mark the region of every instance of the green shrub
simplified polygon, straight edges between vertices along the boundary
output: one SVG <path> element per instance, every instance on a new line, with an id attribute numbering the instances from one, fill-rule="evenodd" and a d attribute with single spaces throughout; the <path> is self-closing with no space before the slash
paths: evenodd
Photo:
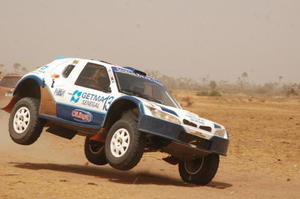
<path id="1" fill-rule="evenodd" d="M 298 94 L 294 88 L 289 88 L 287 91 L 287 96 L 297 96 Z"/>
<path id="2" fill-rule="evenodd" d="M 198 96 L 221 96 L 221 93 L 215 90 L 209 92 L 207 91 L 200 91 L 195 94 Z"/>
<path id="3" fill-rule="evenodd" d="M 207 91 L 199 91 L 199 93 L 198 91 L 196 95 L 199 96 L 209 96 L 209 92 Z"/>
<path id="4" fill-rule="evenodd" d="M 217 91 L 213 90 L 215 91 L 211 91 L 210 93 L 210 96 L 221 96 L 221 93 Z"/>

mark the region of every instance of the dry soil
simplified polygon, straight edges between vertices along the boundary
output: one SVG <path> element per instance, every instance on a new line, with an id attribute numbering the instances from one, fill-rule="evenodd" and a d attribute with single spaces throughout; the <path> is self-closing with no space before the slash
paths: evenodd
<path id="1" fill-rule="evenodd" d="M 222 156 L 219 170 L 216 176 L 208 186 L 194 186 L 182 182 L 178 173 L 178 168 L 161 160 L 166 155 L 161 153 L 145 153 L 139 165 L 130 171 L 126 172 L 121 172 L 107 166 L 95 166 L 88 163 L 83 154 L 83 137 L 78 136 L 71 140 L 66 140 L 48 133 L 44 132 L 36 143 L 30 146 L 23 146 L 13 143 L 9 137 L 7 125 L 9 114 L 0 112 L 0 199 L 22 199 L 97 198 L 192 198 L 300 198 L 300 98 L 267 99 L 238 96 L 206 97 L 199 97 L 192 93 L 176 92 L 175 94 L 186 108 L 204 117 L 222 124 L 227 127 L 230 134 L 230 146 L 227 158 Z"/>

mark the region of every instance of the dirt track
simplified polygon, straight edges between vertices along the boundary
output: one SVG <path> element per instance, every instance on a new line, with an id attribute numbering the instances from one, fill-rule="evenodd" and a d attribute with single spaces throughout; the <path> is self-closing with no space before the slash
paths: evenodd
<path id="1" fill-rule="evenodd" d="M 225 125 L 229 129 L 231 141 L 228 156 L 221 159 L 220 168 L 212 183 L 203 187 L 193 186 L 183 183 L 179 177 L 176 166 L 169 165 L 160 159 L 166 155 L 158 153 L 146 153 L 138 166 L 129 172 L 120 172 L 107 166 L 101 167 L 93 166 L 86 161 L 83 152 L 83 137 L 77 137 L 69 141 L 44 132 L 38 142 L 30 146 L 22 146 L 15 144 L 10 140 L 7 129 L 8 114 L 1 112 L 0 157 L 0 199 L 29 199 L 34 198 L 46 199 L 69 198 L 150 198 L 223 198 L 300 198 L 300 98 L 270 100 L 239 97 L 228 97 L 214 98 L 193 96 L 191 99 L 193 103 L 188 109 L 197 113 L 202 116 Z M 186 94 L 176 93 L 180 100 Z"/>

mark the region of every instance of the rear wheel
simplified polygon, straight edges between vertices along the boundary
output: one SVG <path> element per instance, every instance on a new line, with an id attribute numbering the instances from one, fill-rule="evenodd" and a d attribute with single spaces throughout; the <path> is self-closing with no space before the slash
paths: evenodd
<path id="1" fill-rule="evenodd" d="M 196 159 L 192 160 L 181 161 L 179 164 L 179 172 L 182 179 L 184 181 L 188 183 L 200 185 L 205 185 L 209 183 L 212 180 L 216 173 L 218 169 L 219 161 L 219 155 L 215 154 L 210 154 L 210 155 Z"/>
<path id="2" fill-rule="evenodd" d="M 15 142 L 22 145 L 29 145 L 35 142 L 39 137 L 43 129 L 44 124 L 43 120 L 39 118 L 38 113 L 39 115 L 39 104 L 40 104 L 38 99 L 26 97 L 19 100 L 15 105 L 10 115 L 9 122 L 9 130 L 10 136 L 14 142 Z"/>
<path id="3" fill-rule="evenodd" d="M 84 148 L 85 155 L 88 161 L 94 164 L 99 165 L 103 165 L 107 164 L 107 162 L 105 154 L 105 145 L 104 143 L 91 140 L 90 139 L 89 137 L 86 137 Z"/>

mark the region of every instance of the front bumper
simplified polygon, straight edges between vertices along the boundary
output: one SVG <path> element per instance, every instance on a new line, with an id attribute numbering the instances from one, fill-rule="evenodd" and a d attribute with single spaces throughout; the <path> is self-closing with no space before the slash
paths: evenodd
<path id="1" fill-rule="evenodd" d="M 145 115 L 140 118 L 138 129 L 143 132 L 144 132 L 165 138 L 172 141 L 170 144 L 172 145 L 172 151 L 177 149 L 182 150 L 187 150 L 181 155 L 183 156 L 191 154 L 192 155 L 196 154 L 211 153 L 215 153 L 221 155 L 226 155 L 229 143 L 229 140 L 216 136 L 212 136 L 211 138 L 207 139 L 193 135 L 187 133 L 183 126 L 176 124 L 163 120 L 149 116 Z"/>

